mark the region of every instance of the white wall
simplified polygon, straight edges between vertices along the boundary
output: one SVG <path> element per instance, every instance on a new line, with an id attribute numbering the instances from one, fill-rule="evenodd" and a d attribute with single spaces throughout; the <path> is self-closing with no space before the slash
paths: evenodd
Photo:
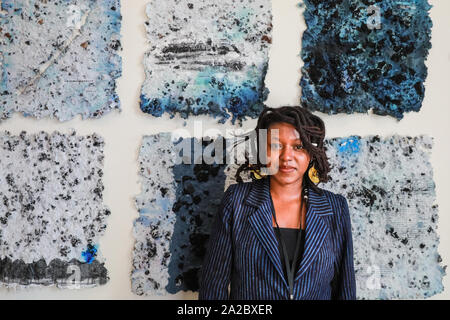
<path id="1" fill-rule="evenodd" d="M 11 119 L 0 124 L 0 130 L 8 130 L 17 135 L 23 130 L 33 133 L 43 130 L 50 132 L 57 130 L 66 133 L 73 127 L 81 135 L 97 132 L 105 138 L 104 201 L 113 213 L 107 220 L 108 225 L 105 235 L 101 240 L 99 249 L 106 260 L 106 267 L 109 271 L 110 280 L 106 285 L 95 288 L 75 291 L 58 289 L 53 287 L 33 288 L 16 291 L 0 287 L 0 299 L 144 299 L 131 293 L 130 273 L 132 269 L 131 260 L 134 239 L 132 235 L 132 222 L 138 215 L 132 198 L 141 192 L 138 182 L 138 153 L 142 136 L 175 129 L 183 126 L 184 119 L 177 117 L 170 119 L 166 114 L 159 119 L 142 113 L 139 107 L 140 87 L 144 79 L 142 61 L 146 46 L 146 41 L 144 25 L 146 0 L 122 0 L 122 39 L 123 75 L 117 83 L 123 111 L 111 113 L 101 119 L 81 121 L 80 117 L 68 122 L 60 123 L 56 120 L 36 120 L 16 114 Z M 450 196 L 450 171 L 448 167 L 450 160 L 450 83 L 448 79 L 450 72 L 450 44 L 449 40 L 450 22 L 450 0 L 430 0 L 433 24 L 432 35 L 432 46 L 426 63 L 429 73 L 425 84 L 426 90 L 422 108 L 419 113 L 407 113 L 400 122 L 392 118 L 373 115 L 328 115 L 317 113 L 326 123 L 327 137 L 380 134 L 384 136 L 396 133 L 406 135 L 428 134 L 436 138 L 431 161 L 433 166 L 440 214 L 438 232 L 440 239 L 439 251 L 443 259 L 443 264 L 450 264 Z M 284 105 L 298 105 L 300 94 L 299 86 L 301 62 L 299 55 L 301 44 L 301 35 L 305 28 L 301 9 L 296 6 L 299 0 L 273 0 L 273 40 L 266 83 L 271 92 L 266 104 L 273 107 Z M 231 124 L 219 125 L 211 118 L 202 116 L 188 119 L 186 128 L 193 133 L 192 124 L 194 120 L 203 119 L 203 129 L 217 127 L 225 129 L 232 128 Z M 164 297 L 152 296 L 147 299 L 197 299 L 197 293 L 180 293 Z M 430 299 L 450 299 L 450 281 L 448 275 L 444 280 L 445 291 Z M 244 129 L 255 128 L 256 119 L 244 123 Z"/>

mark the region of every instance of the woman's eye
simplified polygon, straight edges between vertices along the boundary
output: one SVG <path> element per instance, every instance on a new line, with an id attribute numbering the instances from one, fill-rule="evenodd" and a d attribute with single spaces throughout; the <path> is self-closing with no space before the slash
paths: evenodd
<path id="1" fill-rule="evenodd" d="M 295 146 L 296 150 L 302 150 L 304 147 L 301 145 L 297 145 Z"/>

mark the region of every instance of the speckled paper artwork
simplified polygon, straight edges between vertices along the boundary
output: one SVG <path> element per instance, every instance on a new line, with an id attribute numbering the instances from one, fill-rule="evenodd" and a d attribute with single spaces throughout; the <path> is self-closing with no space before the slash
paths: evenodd
<path id="1" fill-rule="evenodd" d="M 106 227 L 106 218 L 111 212 L 103 203 L 103 138 L 96 134 L 79 137 L 73 129 L 70 133 L 64 134 L 56 131 L 51 134 L 42 131 L 35 134 L 28 134 L 23 130 L 18 136 L 6 131 L 0 132 L 0 286 L 19 288 L 32 286 L 53 285 L 62 288 L 77 288 L 97 286 L 106 283 L 109 279 L 104 263 L 99 251 L 99 239 L 103 234 Z"/>
<path id="2" fill-rule="evenodd" d="M 114 109 L 121 110 L 119 98 L 116 92 L 116 79 L 122 75 L 121 57 L 118 53 L 121 49 L 120 35 L 121 21 L 120 0 L 56 0 L 52 1 L 32 0 L 2 0 L 0 16 L 0 121 L 11 117 L 14 112 L 37 118 L 55 118 L 61 121 L 70 120 L 79 115 L 84 119 L 101 117 Z"/>
<path id="3" fill-rule="evenodd" d="M 330 114 L 343 113 L 366 113 L 370 110 L 379 115 L 388 115 L 400 120 L 406 112 L 418 112 L 421 107 L 425 91 L 424 84 L 427 74 L 425 63 L 431 45 L 430 41 L 432 22 L 429 16 L 430 5 L 427 0 L 398 1 L 394 0 L 321 0 L 304 0 L 300 6 L 304 8 L 304 16 L 307 28 L 302 37 L 302 47 L 301 56 L 304 63 L 300 85 L 302 89 L 301 100 L 302 104 L 311 110 L 315 110 Z"/>
<path id="4" fill-rule="evenodd" d="M 333 166 L 331 173 L 332 180 L 321 187 L 344 195 L 348 200 L 352 223 L 354 246 L 354 258 L 357 286 L 357 298 L 362 299 L 420 299 L 427 298 L 443 291 L 442 281 L 446 267 L 441 265 L 442 258 L 438 252 L 439 238 L 437 233 L 438 213 L 432 167 L 430 163 L 430 156 L 433 146 L 433 138 L 424 135 L 415 137 L 394 135 L 386 138 L 376 136 L 362 137 L 354 136 L 343 138 L 330 139 L 326 141 L 327 153 Z"/>
<path id="5" fill-rule="evenodd" d="M 134 222 L 134 234 L 136 238 L 133 259 L 132 286 L 133 292 L 138 295 L 175 293 L 181 290 L 197 291 L 200 268 L 204 257 L 213 217 L 219 207 L 226 177 L 224 173 L 225 161 L 208 164 L 199 157 L 190 164 L 176 160 L 191 153 L 194 160 L 194 150 L 203 150 L 207 154 L 213 146 L 220 151 L 226 145 L 218 143 L 219 139 L 201 143 L 199 139 L 186 138 L 173 142 L 169 133 L 162 133 L 144 137 L 139 156 L 142 193 L 135 198 L 140 217 Z M 181 152 L 178 148 L 186 144 L 192 145 L 191 151 Z"/>
<path id="6" fill-rule="evenodd" d="M 144 57 L 145 80 L 142 86 L 140 105 L 142 111 L 158 117 L 165 113 L 169 114 L 171 119 L 178 113 L 183 119 L 193 115 L 207 114 L 224 124 L 230 117 L 233 125 L 237 119 L 240 124 L 247 117 L 256 118 L 264 107 L 263 103 L 267 98 L 268 90 L 265 86 L 264 81 L 268 65 L 268 55 L 271 42 L 272 21 L 271 0 L 250 0 L 246 1 L 226 0 L 219 1 L 211 0 L 194 0 L 190 1 L 168 0 L 151 0 L 146 7 L 148 20 L 145 24 L 147 33 L 149 48 Z"/>
<path id="7" fill-rule="evenodd" d="M 332 168 L 330 175 L 332 180 L 319 186 L 347 197 L 351 217 L 354 248 L 354 259 L 358 299 L 416 299 L 427 298 L 441 292 L 443 288 L 442 281 L 446 269 L 438 252 L 439 238 L 437 232 L 438 206 L 435 202 L 435 186 L 432 169 L 429 159 L 433 144 L 432 138 L 427 136 L 408 137 L 396 135 L 384 138 L 378 136 L 334 138 L 325 140 L 326 151 Z M 191 165 L 175 163 L 180 154 L 176 143 L 172 142 L 168 132 L 144 138 L 139 157 L 142 193 L 135 198 L 140 217 L 135 221 L 134 230 L 136 240 L 133 262 L 132 284 L 134 293 L 139 295 L 176 293 L 181 290 L 198 291 L 198 273 L 207 247 L 212 220 L 218 209 L 224 190 L 235 181 L 236 164 L 225 165 L 218 162 L 207 164 L 201 161 Z M 242 174 L 244 181 L 251 180 L 249 174 Z M 214 144 L 203 142 L 203 148 Z M 222 150 L 219 142 L 217 150 Z M 222 159 L 219 153 L 216 159 Z"/>

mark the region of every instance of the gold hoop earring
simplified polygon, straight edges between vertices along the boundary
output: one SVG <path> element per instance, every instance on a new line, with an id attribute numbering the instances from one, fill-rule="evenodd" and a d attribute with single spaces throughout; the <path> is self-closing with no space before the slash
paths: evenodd
<path id="1" fill-rule="evenodd" d="M 251 169 L 250 171 L 255 179 L 261 179 L 265 177 L 265 175 L 261 173 L 261 170 L 259 169 Z"/>
<path id="2" fill-rule="evenodd" d="M 315 184 L 319 183 L 320 179 L 319 178 L 318 172 L 313 165 L 309 170 L 308 173 L 309 179 Z"/>

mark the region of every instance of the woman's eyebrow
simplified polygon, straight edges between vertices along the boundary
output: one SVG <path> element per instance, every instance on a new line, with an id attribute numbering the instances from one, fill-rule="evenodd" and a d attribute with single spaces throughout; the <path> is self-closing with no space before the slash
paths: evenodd
<path id="1" fill-rule="evenodd" d="M 300 141 L 302 140 L 298 137 L 299 138 L 290 138 L 287 140 L 296 141 Z M 275 140 L 279 140 L 279 137 L 277 136 L 271 136 L 271 139 Z"/>
<path id="2" fill-rule="evenodd" d="M 287 141 L 293 143 L 298 143 L 302 144 L 304 143 L 300 140 L 302 139 L 297 138 L 295 139 L 291 139 Z M 281 141 L 277 138 L 273 138 L 271 141 L 269 138 L 268 142 L 279 142 Z"/>

